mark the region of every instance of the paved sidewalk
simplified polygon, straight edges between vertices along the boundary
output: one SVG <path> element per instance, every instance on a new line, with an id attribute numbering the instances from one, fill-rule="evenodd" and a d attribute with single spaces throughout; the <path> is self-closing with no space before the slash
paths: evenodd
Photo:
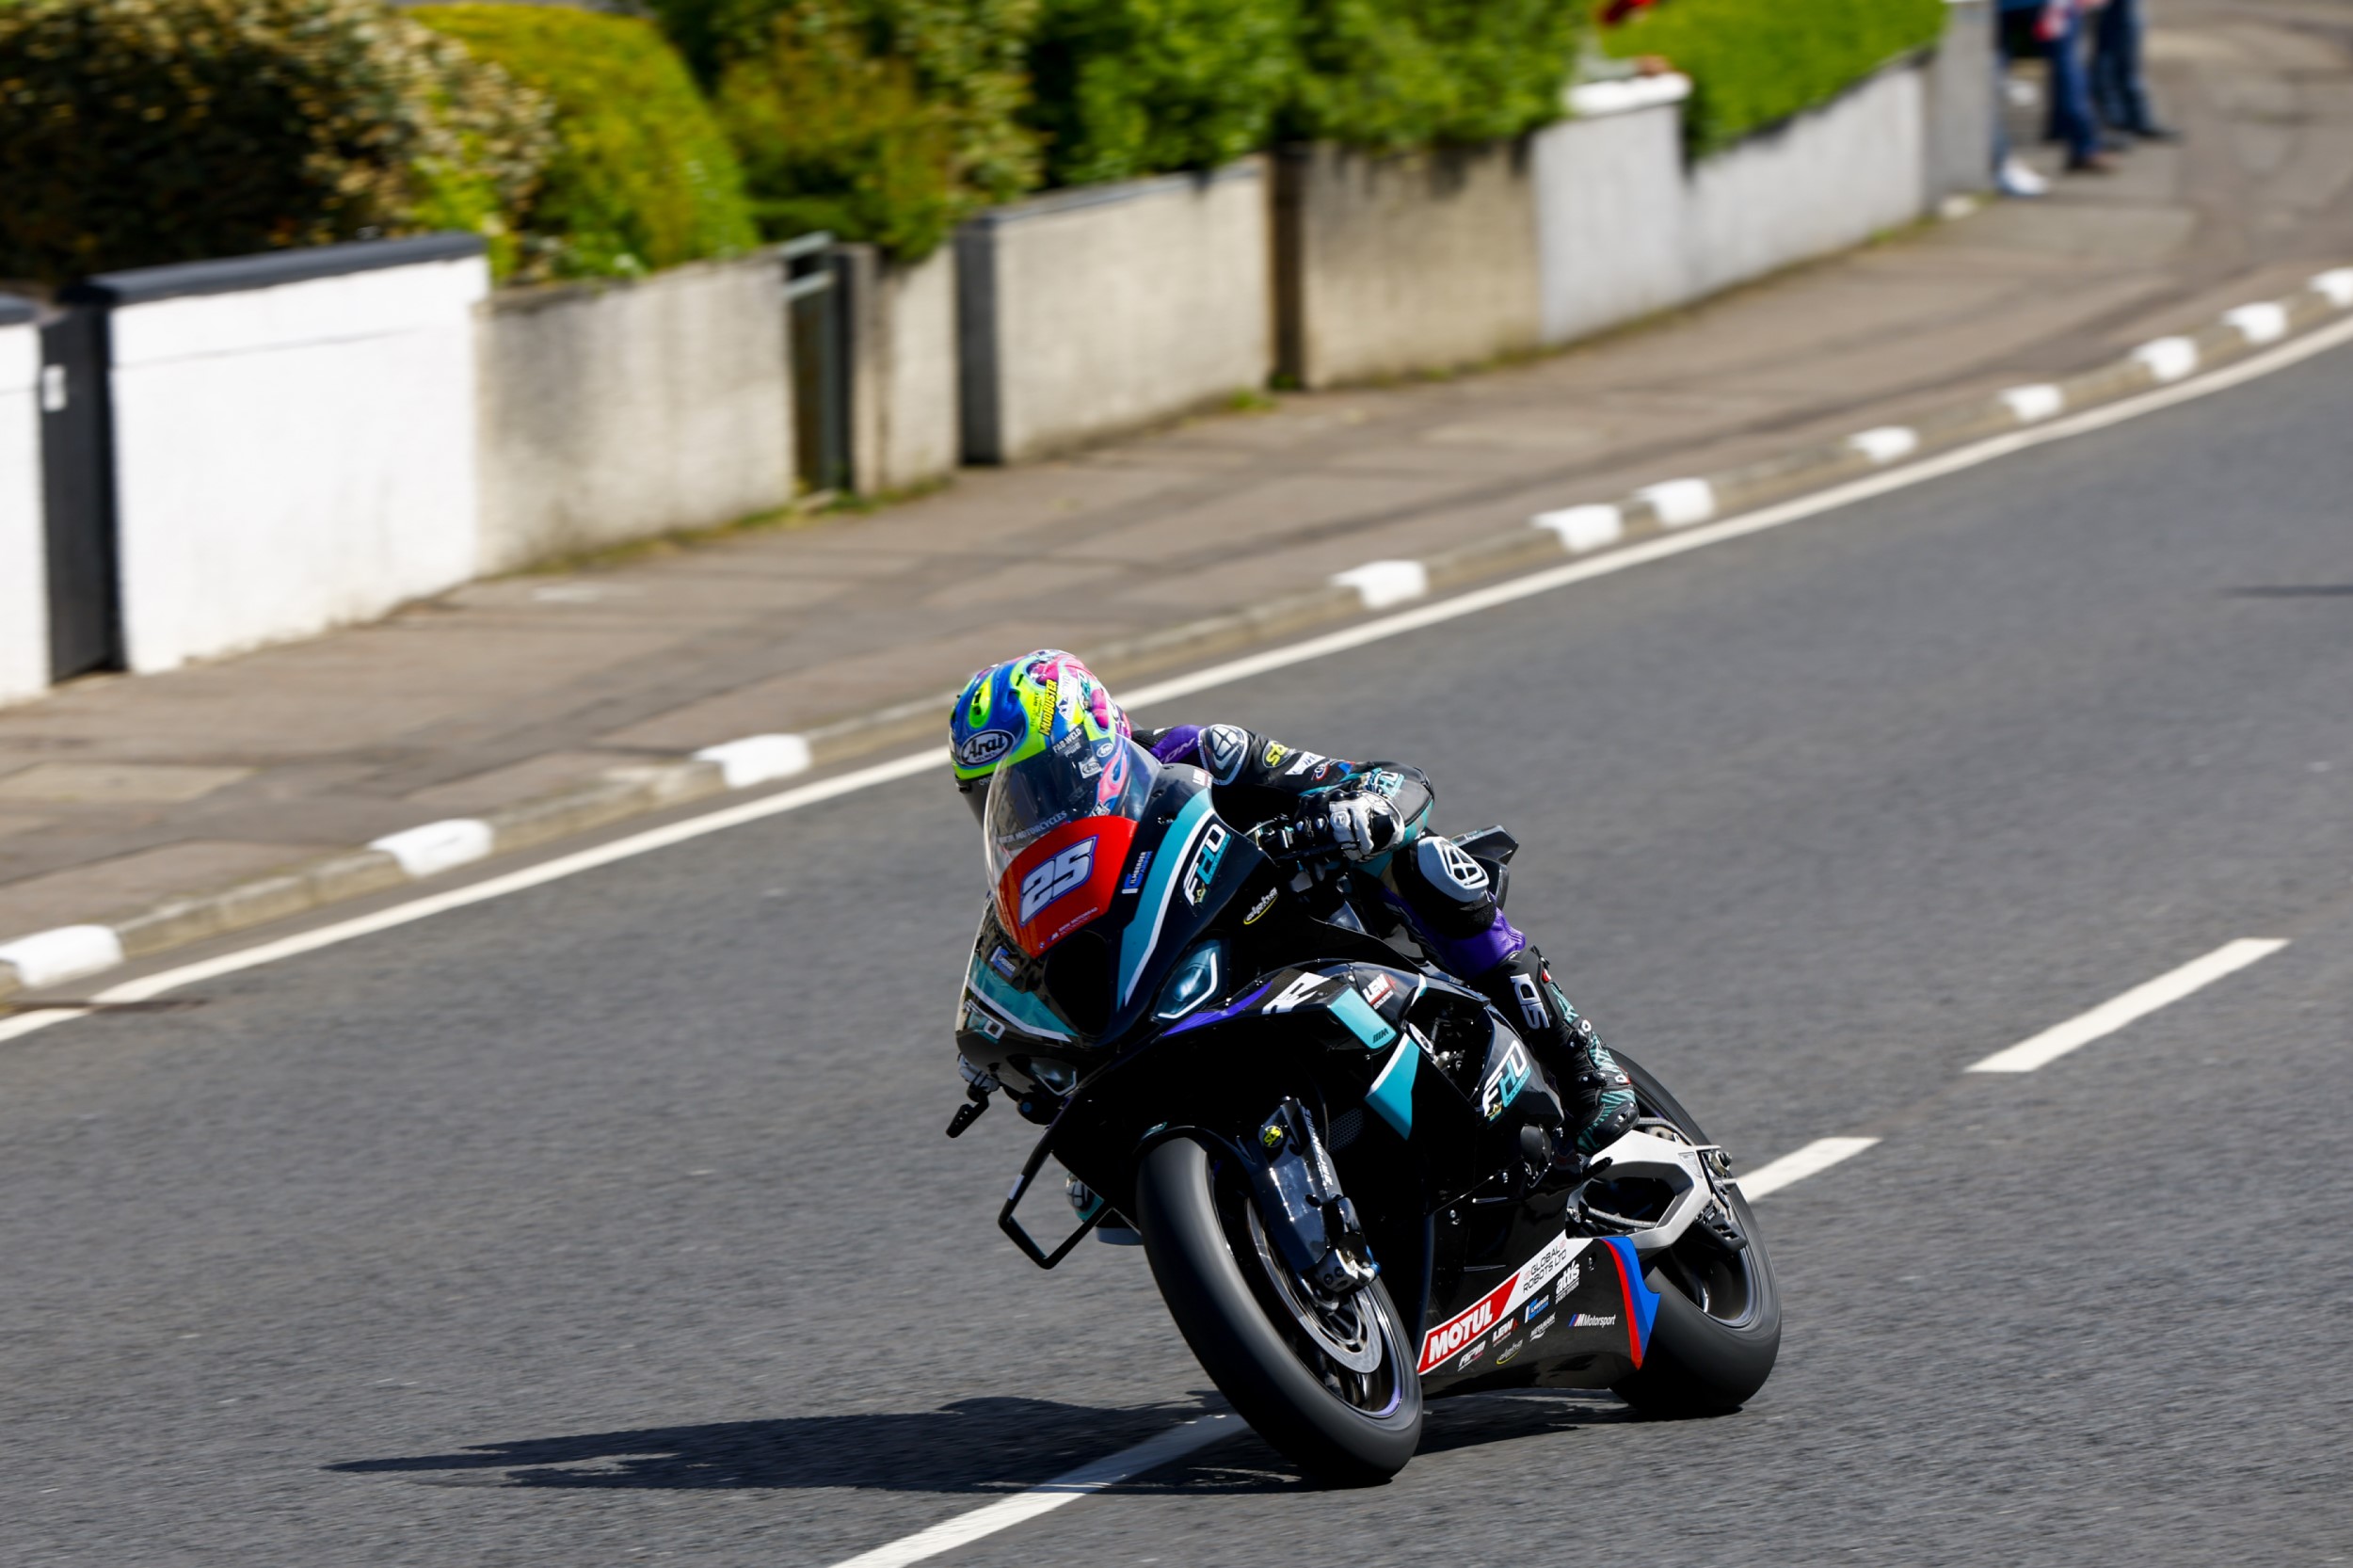
<path id="1" fill-rule="evenodd" d="M 810 730 L 871 706 L 951 689 L 977 664 L 1037 644 L 1094 647 L 1299 588 L 1374 558 L 1424 555 L 1554 509 L 1684 472 L 1720 470 L 1980 392 L 2065 376 L 2353 260 L 2353 5 L 2344 0 L 2188 0 L 2160 8 L 2151 44 L 2164 111 L 2188 134 L 2184 144 L 2136 149 L 2114 178 L 2067 181 L 2043 203 L 2007 203 L 1791 274 L 1572 353 L 1450 381 L 1283 399 L 1273 412 L 1209 418 L 1050 465 L 966 475 L 949 491 L 875 514 L 737 537 L 605 569 L 476 584 L 371 626 L 157 678 L 90 678 L 0 715 L 0 938 L 121 914 L 442 818 L 479 814 L 600 774 L 757 732 Z"/>

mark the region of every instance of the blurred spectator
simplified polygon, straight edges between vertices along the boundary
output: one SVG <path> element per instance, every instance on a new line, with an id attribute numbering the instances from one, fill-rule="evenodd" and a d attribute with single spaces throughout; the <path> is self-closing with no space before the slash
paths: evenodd
<path id="1" fill-rule="evenodd" d="M 2146 139 L 2172 140 L 2179 133 L 2154 120 L 2142 71 L 2143 23 L 2140 0 L 2108 0 L 2094 25 L 2089 86 L 2097 117 L 2103 125 Z"/>
<path id="2" fill-rule="evenodd" d="M 2009 60 L 2012 53 L 2038 52 L 2047 60 L 2048 136 L 2066 145 L 2066 168 L 2073 172 L 2108 173 L 2115 168 L 2104 147 L 2090 100 L 2084 51 L 2086 0 L 1999 0 L 1996 86 L 2007 79 Z M 1997 104 L 1995 159 L 1997 186 L 2010 196 L 2039 196 L 2048 184 L 2012 154 Z"/>

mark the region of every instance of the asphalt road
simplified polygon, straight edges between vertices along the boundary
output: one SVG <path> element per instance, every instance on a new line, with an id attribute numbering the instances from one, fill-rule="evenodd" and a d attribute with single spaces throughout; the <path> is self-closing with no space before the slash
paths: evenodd
<path id="1" fill-rule="evenodd" d="M 1788 1304 L 1782 1368 L 1745 1414 L 1701 1424 L 1637 1424 L 1605 1396 L 1499 1395 L 1435 1406 L 1422 1455 L 1385 1489 L 1319 1494 L 1248 1436 L 939 1560 L 972 1564 L 2067 1562 L 2327 1562 L 2353 1559 L 2353 1309 L 2345 1193 L 2353 1128 L 2353 354 L 2341 351 L 2249 387 L 1855 507 L 1265 678 L 1183 705 L 1325 750 L 1418 760 L 1437 775 L 1448 825 L 1508 821 L 1526 840 L 1513 906 L 1609 1036 L 1657 1069 L 1750 1165 L 1827 1134 L 1881 1135 L 1873 1150 L 1761 1203 Z M 9 1563 L 832 1563 L 1135 1442 L 1197 1407 L 1205 1387 L 1131 1252 L 1094 1246 L 1045 1276 L 997 1238 L 992 1216 L 1030 1129 L 1001 1111 L 954 1144 L 938 1134 L 958 1096 L 946 1027 L 981 888 L 971 824 L 942 782 L 889 785 L 197 988 L 201 1006 L 79 1020 L 0 1047 L 0 1560 Z M 1962 1076 L 1967 1064 L 2240 936 L 2293 937 L 2287 951 L 2027 1078 Z"/>

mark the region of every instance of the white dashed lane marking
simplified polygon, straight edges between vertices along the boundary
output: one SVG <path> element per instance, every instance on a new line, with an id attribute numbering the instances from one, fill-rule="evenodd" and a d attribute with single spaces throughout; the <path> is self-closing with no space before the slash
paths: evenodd
<path id="1" fill-rule="evenodd" d="M 2103 1004 L 1972 1064 L 1967 1070 L 1976 1073 L 2023 1073 L 2034 1071 L 2076 1049 L 2113 1032 L 2288 946 L 2285 940 L 2243 938 L 2131 989 Z"/>

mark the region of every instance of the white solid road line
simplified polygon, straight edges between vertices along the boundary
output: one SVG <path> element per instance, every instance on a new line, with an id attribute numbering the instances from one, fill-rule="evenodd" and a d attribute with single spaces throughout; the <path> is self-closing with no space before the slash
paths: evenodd
<path id="1" fill-rule="evenodd" d="M 2242 938 L 2128 991 L 2103 1004 L 1972 1064 L 1967 1070 L 1976 1073 L 2029 1073 L 2076 1049 L 2115 1032 L 2288 946 L 2286 940 Z"/>
<path id="2" fill-rule="evenodd" d="M 1160 1433 L 1141 1444 L 1016 1495 L 831 1565 L 835 1568 L 904 1568 L 1016 1526 L 1089 1494 L 1160 1467 L 1210 1444 L 1248 1430 L 1232 1412 L 1219 1412 Z M 1744 1194 L 1753 1200 L 1828 1169 L 1881 1142 L 1871 1137 L 1838 1137 L 1819 1139 L 1736 1180 Z"/>
<path id="3" fill-rule="evenodd" d="M 2348 318 L 2213 372 L 2103 407 L 1997 437 L 1797 499 L 1641 543 L 1593 558 L 1545 569 L 1312 638 L 1132 689 L 1125 696 L 1133 710 L 1483 612 L 1544 593 L 1777 527 L 1965 470 L 2020 451 L 2109 426 L 2249 381 L 2353 341 L 2353 320 Z M 365 916 L 109 987 L 91 1000 L 106 1003 L 143 1000 L 194 982 L 290 957 L 536 886 L 741 824 L 929 771 L 945 764 L 945 747 L 936 747 L 727 808 Z M 0 1043 L 88 1015 L 88 1009 L 60 1008 L 31 1011 L 0 1022 Z"/>
<path id="4" fill-rule="evenodd" d="M 1881 1140 L 1875 1137 L 1830 1137 L 1819 1139 L 1734 1179 L 1745 1196 L 1754 1201 L 1826 1170 L 1877 1144 Z"/>
<path id="5" fill-rule="evenodd" d="M 1216 1412 L 1164 1432 L 1130 1448 L 1072 1471 L 1023 1492 L 835 1564 L 833 1568 L 904 1568 L 1022 1523 L 1095 1492 L 1152 1470 L 1246 1429 L 1232 1412 Z"/>

